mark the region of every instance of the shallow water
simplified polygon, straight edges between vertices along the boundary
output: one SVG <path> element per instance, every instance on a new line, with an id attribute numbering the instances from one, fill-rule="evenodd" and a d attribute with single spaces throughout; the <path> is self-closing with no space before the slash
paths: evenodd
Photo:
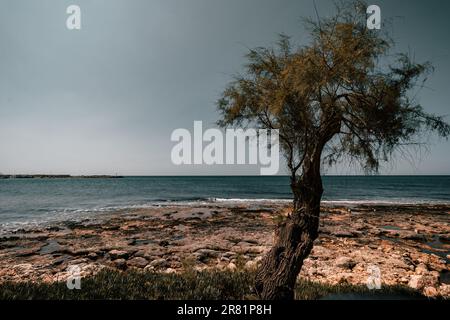
<path id="1" fill-rule="evenodd" d="M 290 201 L 289 178 L 280 176 L 264 177 L 126 177 L 122 179 L 10 179 L 0 179 L 0 228 L 37 224 L 49 221 L 88 217 L 98 213 L 121 209 L 152 206 L 173 201 L 180 202 L 184 205 L 197 204 L 203 201 L 230 202 L 248 202 L 266 200 L 280 200 Z M 450 176 L 324 176 L 324 203 L 348 204 L 431 203 L 450 203 Z"/>

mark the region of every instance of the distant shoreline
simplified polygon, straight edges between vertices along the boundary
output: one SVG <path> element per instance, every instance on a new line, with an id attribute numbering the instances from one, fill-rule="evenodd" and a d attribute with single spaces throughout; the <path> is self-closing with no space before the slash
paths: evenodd
<path id="1" fill-rule="evenodd" d="M 39 174 L 33 175 L 20 174 L 16 175 L 0 175 L 0 179 L 61 179 L 82 178 L 88 179 L 99 178 L 103 178 L 101 179 L 108 178 L 114 179 L 119 178 L 123 178 L 123 176 L 119 176 L 99 175 L 82 175 L 78 176 L 66 175 L 51 175 Z"/>

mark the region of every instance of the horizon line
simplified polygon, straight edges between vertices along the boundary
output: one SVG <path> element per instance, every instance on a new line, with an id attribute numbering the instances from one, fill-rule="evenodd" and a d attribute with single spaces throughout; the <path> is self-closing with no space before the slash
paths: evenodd
<path id="1" fill-rule="evenodd" d="M 225 175 L 221 174 L 213 175 L 197 174 L 191 175 L 193 174 L 172 175 L 168 174 L 132 174 L 128 175 L 118 174 L 71 174 L 63 173 L 65 174 L 55 173 L 28 173 L 10 174 L 0 173 L 0 176 L 57 176 L 80 177 L 291 177 L 287 174 L 283 175 L 257 175 L 245 174 Z M 450 172 L 446 174 L 324 174 L 320 176 L 325 177 L 402 177 L 421 176 L 425 177 L 430 176 L 450 176 Z"/>

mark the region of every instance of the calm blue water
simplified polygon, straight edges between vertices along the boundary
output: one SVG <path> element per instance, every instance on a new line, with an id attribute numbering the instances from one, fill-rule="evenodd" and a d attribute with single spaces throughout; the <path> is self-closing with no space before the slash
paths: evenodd
<path id="1" fill-rule="evenodd" d="M 96 213 L 121 208 L 145 206 L 168 201 L 194 202 L 199 201 L 237 201 L 247 199 L 290 199 L 289 181 L 287 177 L 127 177 L 122 179 L 20 179 L 0 180 L 0 228 L 4 228 L 55 220 L 75 218 L 83 214 L 91 216 Z M 351 177 L 337 176 L 324 176 L 324 201 L 359 203 L 450 203 L 450 176 L 355 176 Z"/>

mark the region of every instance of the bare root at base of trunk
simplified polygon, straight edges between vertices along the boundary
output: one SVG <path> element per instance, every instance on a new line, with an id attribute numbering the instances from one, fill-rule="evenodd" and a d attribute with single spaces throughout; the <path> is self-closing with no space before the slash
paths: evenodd
<path id="1" fill-rule="evenodd" d="M 275 245 L 264 258 L 257 274 L 255 287 L 258 294 L 263 300 L 290 300 L 294 299 L 294 289 L 298 274 L 299 274 L 304 260 L 310 253 L 312 249 L 314 240 L 317 238 L 318 222 L 318 216 L 303 216 L 299 219 L 290 218 L 279 226 L 276 236 Z"/>

